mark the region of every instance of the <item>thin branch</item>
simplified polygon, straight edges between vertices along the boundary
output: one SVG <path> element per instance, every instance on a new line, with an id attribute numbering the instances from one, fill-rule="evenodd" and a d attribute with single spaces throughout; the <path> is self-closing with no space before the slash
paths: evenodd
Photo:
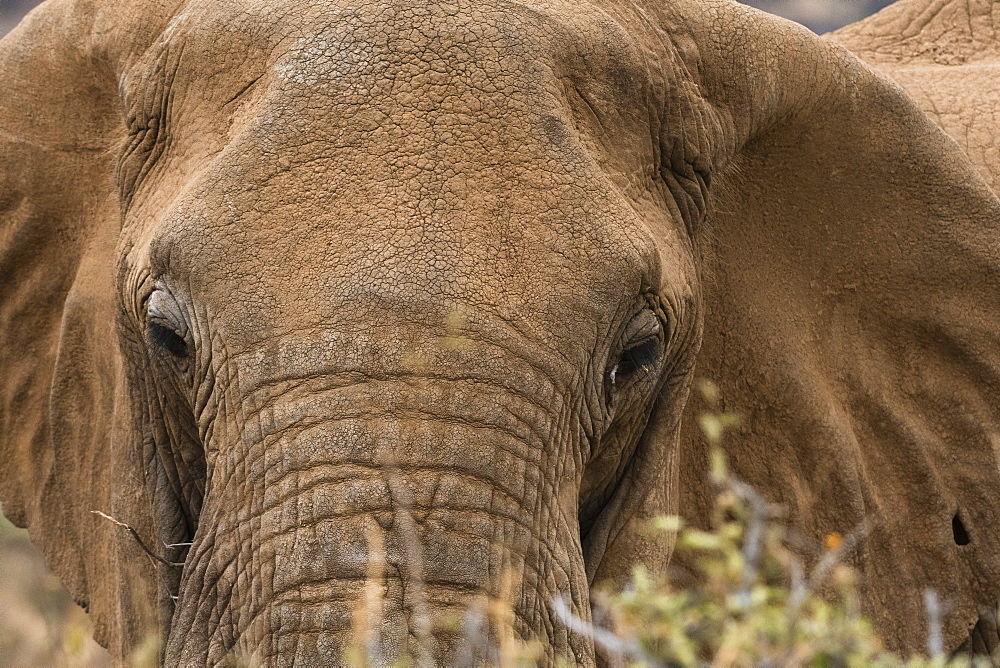
<path id="1" fill-rule="evenodd" d="M 100 511 L 92 510 L 91 513 L 99 516 L 109 521 L 118 526 L 126 529 L 132 536 L 138 544 L 148 556 L 165 565 L 171 567 L 184 567 L 184 562 L 178 563 L 168 561 L 150 550 L 136 531 L 136 530 L 129 525 L 114 518 Z"/>
<path id="2" fill-rule="evenodd" d="M 379 642 L 381 636 L 379 620 L 383 617 L 385 586 L 386 557 L 384 537 L 378 523 L 370 519 L 365 524 L 368 565 L 362 596 L 358 600 L 352 613 L 352 632 L 354 636 L 354 644 L 358 650 L 364 650 L 367 660 L 365 665 L 373 666 L 385 663 L 381 653 Z"/>
<path id="3" fill-rule="evenodd" d="M 790 570 L 791 580 L 790 595 L 788 601 L 788 609 L 794 612 L 788 616 L 791 619 L 795 619 L 798 611 L 805 600 L 808 592 L 808 589 L 805 577 L 805 570 L 801 559 L 793 555 L 790 562 Z"/>
<path id="4" fill-rule="evenodd" d="M 855 549 L 862 540 L 869 535 L 877 521 L 869 518 L 858 524 L 843 540 L 837 548 L 827 551 L 811 572 L 808 581 L 803 581 L 801 562 L 795 558 L 792 563 L 792 578 L 793 584 L 788 602 L 788 608 L 791 612 L 789 617 L 796 620 L 798 611 L 806 599 L 808 594 L 816 590 L 826 579 L 835 566 L 843 561 L 844 557 Z"/>
<path id="5" fill-rule="evenodd" d="M 931 658 L 936 658 L 944 655 L 943 645 L 942 622 L 942 606 L 938 595 L 936 591 L 932 589 L 924 589 L 923 596 L 927 615 L 928 631 L 928 653 Z"/>
<path id="6" fill-rule="evenodd" d="M 596 644 L 617 655 L 637 658 L 656 666 L 656 661 L 649 657 L 635 641 L 625 641 L 609 630 L 605 629 L 583 620 L 574 615 L 562 597 L 556 597 L 551 602 L 552 608 L 556 615 L 571 631 L 592 639 Z"/>
<path id="7" fill-rule="evenodd" d="M 486 603 L 482 599 L 478 599 L 473 602 L 472 606 L 465 611 L 462 621 L 462 635 L 463 641 L 455 665 L 460 666 L 472 666 L 476 664 L 476 657 L 480 655 L 487 656 L 494 654 L 489 645 L 487 622 L 484 610 Z M 492 661 L 499 663 L 499 657 L 491 657 Z"/>
<path id="8" fill-rule="evenodd" d="M 745 537 L 743 549 L 744 563 L 741 586 L 738 596 L 741 601 L 748 602 L 751 588 L 757 577 L 757 571 L 762 554 L 765 535 L 767 527 L 771 520 L 781 516 L 782 509 L 778 506 L 771 504 L 752 487 L 729 475 L 722 483 L 744 501 L 750 507 L 751 517 Z"/>
<path id="9" fill-rule="evenodd" d="M 409 491 L 401 476 L 394 460 L 388 456 L 382 463 L 385 480 L 395 512 L 395 519 L 399 524 L 401 541 L 406 554 L 405 573 L 400 573 L 412 594 L 409 600 L 416 643 L 414 660 L 417 666 L 433 666 L 430 649 L 432 641 L 432 627 L 424 584 L 424 556 L 414 517 L 412 511 L 413 505 Z"/>

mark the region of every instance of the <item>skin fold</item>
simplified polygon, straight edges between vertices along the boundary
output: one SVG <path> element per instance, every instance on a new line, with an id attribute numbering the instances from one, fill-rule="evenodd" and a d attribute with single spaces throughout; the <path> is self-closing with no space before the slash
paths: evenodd
<path id="1" fill-rule="evenodd" d="M 672 546 L 668 537 L 644 531 L 644 519 L 677 512 L 702 521 L 713 495 L 688 390 L 695 375 L 715 379 L 746 424 L 728 448 L 735 472 L 786 508 L 805 545 L 871 523 L 852 560 L 861 573 L 865 607 L 892 648 L 924 648 L 923 589 L 934 588 L 949 605 L 943 631 L 950 649 L 966 643 L 982 609 L 1000 601 L 997 441 L 1000 203 L 974 163 L 898 85 L 831 40 L 732 2 L 511 2 L 172 0 L 48 0 L 0 44 L 0 369 L 0 499 L 94 619 L 98 639 L 121 658 L 156 632 L 166 665 L 217 664 L 234 654 L 270 665 L 334 663 L 342 658 L 373 562 L 382 559 L 378 651 L 449 663 L 463 650 L 458 633 L 431 620 L 459 616 L 475 599 L 509 597 L 517 633 L 585 666 L 600 662 L 591 640 L 567 630 L 550 607 L 555 596 L 588 620 L 592 585 L 623 580 L 637 561 L 665 570 Z M 149 559 L 134 539 L 94 510 L 126 523 L 176 567 Z"/>

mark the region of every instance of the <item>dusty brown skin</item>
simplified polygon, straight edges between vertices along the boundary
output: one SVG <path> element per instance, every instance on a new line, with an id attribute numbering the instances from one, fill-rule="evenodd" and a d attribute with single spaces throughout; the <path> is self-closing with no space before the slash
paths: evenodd
<path id="1" fill-rule="evenodd" d="M 664 567 L 671 545 L 638 529 L 642 519 L 678 509 L 696 516 L 708 497 L 696 431 L 681 417 L 693 371 L 720 380 L 730 402 L 751 416 L 732 454 L 739 472 L 789 509 L 807 539 L 849 530 L 871 514 L 881 519 L 858 553 L 868 607 L 893 646 L 919 650 L 925 644 L 921 589 L 935 587 L 952 605 L 945 627 L 950 648 L 964 642 L 981 605 L 999 601 L 996 461 L 1000 204 L 964 154 L 897 86 L 841 48 L 800 28 L 729 2 L 615 3 L 201 1 L 128 3 L 51 0 L 0 43 L 0 364 L 0 496 L 9 515 L 28 527 L 115 654 L 126 655 L 151 627 L 163 630 L 166 664 L 217 662 L 233 652 L 277 664 L 339 660 L 365 573 L 372 531 L 385 540 L 388 564 L 383 645 L 387 654 L 411 648 L 420 634 L 414 563 L 432 616 L 461 610 L 475 594 L 496 594 L 504 568 L 516 571 L 516 629 L 587 665 L 595 661 L 593 644 L 561 626 L 548 603 L 560 594 L 586 619 L 593 582 L 624 577 L 635 560 Z M 164 553 L 184 570 L 151 563 L 129 535 L 89 511 L 103 511 L 135 527 L 150 546 L 194 542 Z M 437 631 L 431 651 L 443 662 L 455 654 L 455 636 Z M 957 512 L 972 540 L 958 547 L 951 527 Z"/>
<path id="2" fill-rule="evenodd" d="M 911 94 L 919 106 L 960 145 L 995 193 L 1000 182 L 1000 145 L 997 141 L 1000 95 L 1000 3 L 984 0 L 945 2 L 930 0 L 901 0 L 875 16 L 836 32 L 832 37 L 881 70 L 888 73 Z M 979 439 L 968 439 L 969 430 L 956 430 L 940 442 L 947 449 L 938 455 L 940 461 L 951 459 L 954 455 L 975 457 L 973 444 L 988 439 L 995 443 L 996 436 L 983 417 L 991 404 L 970 400 L 968 394 L 955 396 L 966 421 L 984 420 Z M 976 598 L 987 603 L 980 612 L 979 621 L 962 650 L 994 655 L 1000 644 L 995 608 L 980 593 Z M 954 574 L 958 588 L 983 581 L 985 573 L 996 572 L 990 568 L 983 571 L 982 560 L 989 558 L 991 566 L 998 557 L 995 551 L 960 560 L 961 566 Z M 959 495 L 952 493 L 951 500 L 967 529 L 971 521 L 981 522 L 979 505 L 996 501 L 995 492 L 981 500 L 964 491 Z M 983 356 L 982 360 L 994 359 L 998 343 L 995 338 L 974 344 L 962 338 L 956 351 L 962 355 Z M 982 473 L 971 477 L 964 471 L 957 477 L 942 475 L 942 483 L 985 491 L 987 482 Z M 985 395 L 995 405 L 998 386 L 996 376 L 978 376 L 988 390 Z M 993 525 L 987 524 L 969 534 L 970 544 L 959 552 L 970 552 L 971 542 Z M 991 477 L 993 459 L 988 457 L 981 463 Z M 991 311 L 974 305 L 983 317 Z M 980 295 L 979 285 L 969 287 L 973 294 Z M 967 363 L 965 367 L 972 374 L 975 367 Z M 995 591 L 991 585 L 984 592 Z M 967 274 L 970 281 L 976 274 Z"/>

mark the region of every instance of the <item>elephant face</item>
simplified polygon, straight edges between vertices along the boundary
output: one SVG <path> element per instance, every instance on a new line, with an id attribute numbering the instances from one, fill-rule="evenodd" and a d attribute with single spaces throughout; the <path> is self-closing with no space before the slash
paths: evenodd
<path id="1" fill-rule="evenodd" d="M 430 614 L 459 611 L 474 595 L 493 595 L 503 569 L 517 572 L 516 628 L 583 659 L 593 651 L 582 638 L 569 638 L 549 607 L 556 595 L 569 594 L 577 615 L 588 615 L 588 564 L 595 573 L 605 548 L 587 539 L 615 517 L 607 503 L 628 483 L 623 480 L 657 395 L 669 407 L 664 428 L 675 430 L 698 337 L 694 262 L 683 215 L 703 207 L 701 181 L 692 181 L 681 205 L 663 205 L 683 176 L 642 169 L 672 140 L 635 110 L 641 99 L 677 82 L 652 81 L 623 30 L 605 18 L 547 10 L 529 22 L 503 7 L 274 5 L 229 24 L 240 10 L 212 3 L 174 19 L 168 36 L 129 69 L 122 95 L 132 134 L 118 162 L 125 207 L 116 290 L 132 385 L 143 398 L 140 423 L 152 432 L 144 447 L 155 517 L 169 519 L 165 543 L 192 542 L 179 583 L 164 586 L 178 597 L 166 650 L 168 662 L 216 662 L 231 650 L 268 661 L 289 653 L 303 660 L 340 656 L 369 561 L 372 531 L 386 547 L 386 653 L 404 651 L 416 605 L 411 569 L 417 568 Z M 594 130 L 603 119 L 644 146 L 611 176 L 600 166 Z M 604 29 L 623 46 L 604 46 L 587 37 Z M 247 47 L 257 30 L 276 38 Z M 575 72 L 579 60 L 595 63 L 592 71 Z M 262 50 L 250 62 L 240 56 L 249 48 Z"/>
<path id="2" fill-rule="evenodd" d="M 929 295 L 897 290 L 914 279 L 928 238 L 960 265 L 984 248 L 933 234 L 959 215 L 973 227 L 995 215 L 999 205 L 955 148 L 890 84 L 844 52 L 795 27 L 728 3 L 633 4 L 220 1 L 116 6 L 66 0 L 52 3 L 0 44 L 9 89 L 0 99 L 0 237 L 7 246 L 0 267 L 13 287 L 1 302 L 11 373 L 1 414 L 9 465 L 0 480 L 5 508 L 33 532 L 75 594 L 97 617 L 99 635 L 124 656 L 151 626 L 161 630 L 166 664 L 217 663 L 234 653 L 268 663 L 339 661 L 368 581 L 380 586 L 377 644 L 384 657 L 407 651 L 453 661 L 463 639 L 441 620 L 459 618 L 475 599 L 509 597 L 517 634 L 585 664 L 595 661 L 592 639 L 570 633 L 551 610 L 557 596 L 587 620 L 591 584 L 625 577 L 636 561 L 665 567 L 671 539 L 644 531 L 643 520 L 677 509 L 678 450 L 687 447 L 686 493 L 697 508 L 699 447 L 681 420 L 701 338 L 708 342 L 701 368 L 742 391 L 779 386 L 768 414 L 786 417 L 747 448 L 775 439 L 777 449 L 848 402 L 857 385 L 839 362 L 883 344 L 881 327 Z M 183 567 L 147 563 L 134 541 L 87 513 L 92 509 L 125 521 Z M 871 421 L 862 410 L 855 425 L 819 430 L 810 452 L 842 451 Z M 844 326 L 840 287 L 860 275 L 867 329 Z M 823 532 L 830 517 L 849 519 L 869 487 L 859 488 L 808 528 Z M 858 242 L 862 230 L 903 239 L 892 250 Z M 776 466 L 778 497 L 806 473 Z M 887 554 L 911 550 L 907 533 L 886 533 Z M 790 388 L 787 378 L 833 388 L 819 396 Z M 832 336 L 839 337 L 833 358 L 815 361 Z M 890 210 L 909 221 L 901 233 Z"/>

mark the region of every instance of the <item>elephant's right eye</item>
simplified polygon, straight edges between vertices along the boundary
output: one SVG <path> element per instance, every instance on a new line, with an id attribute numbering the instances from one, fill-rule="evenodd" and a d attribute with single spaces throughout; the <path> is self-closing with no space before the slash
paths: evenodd
<path id="1" fill-rule="evenodd" d="M 154 322 L 148 323 L 151 341 L 158 347 L 165 350 L 175 357 L 187 357 L 188 353 L 188 347 L 184 338 L 168 327 Z"/>

